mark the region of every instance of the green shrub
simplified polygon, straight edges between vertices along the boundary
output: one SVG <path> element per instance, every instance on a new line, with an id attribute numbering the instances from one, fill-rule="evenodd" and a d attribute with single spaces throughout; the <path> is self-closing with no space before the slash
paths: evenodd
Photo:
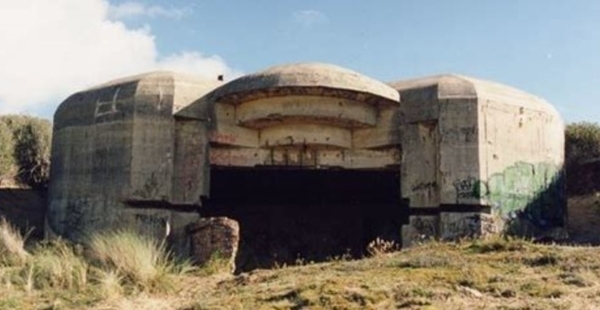
<path id="1" fill-rule="evenodd" d="M 590 160 L 600 159 L 600 125 L 596 123 L 586 122 L 579 122 L 567 125 L 565 133 L 565 162 L 567 169 Z"/>
<path id="2" fill-rule="evenodd" d="M 47 186 L 49 176 L 50 158 L 51 134 L 51 123 L 47 120 L 30 116 L 16 115 L 6 115 L 0 117 L 0 145 L 4 145 L 0 149 L 0 175 L 9 172 L 11 167 L 15 166 L 17 173 L 16 178 L 23 183 L 38 188 Z M 11 140 L 7 131 L 13 135 Z M 12 152 L 12 160 L 9 158 Z"/>
<path id="3" fill-rule="evenodd" d="M 4 122 L 0 122 L 0 179 L 9 174 L 13 170 L 15 166 L 14 153 L 14 146 L 12 130 Z"/>

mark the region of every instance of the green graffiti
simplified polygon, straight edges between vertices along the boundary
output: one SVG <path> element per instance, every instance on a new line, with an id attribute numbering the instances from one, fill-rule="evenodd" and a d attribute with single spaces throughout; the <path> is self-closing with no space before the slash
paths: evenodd
<path id="1" fill-rule="evenodd" d="M 507 168 L 502 172 L 490 176 L 487 181 L 478 180 L 474 178 L 468 178 L 464 180 L 457 180 L 454 184 L 457 191 L 457 202 L 468 198 L 483 199 L 501 216 L 505 218 L 510 218 L 518 215 L 526 217 L 529 221 L 534 222 L 539 226 L 547 226 L 562 225 L 566 214 L 566 205 L 564 193 L 563 176 L 561 169 L 555 165 L 546 163 L 533 164 L 521 162 Z"/>
<path id="2" fill-rule="evenodd" d="M 484 198 L 503 215 L 507 215 L 517 211 L 523 210 L 527 207 L 544 208 L 548 208 L 538 204 L 552 201 L 547 199 L 540 199 L 546 196 L 553 196 L 561 194 L 556 192 L 555 183 L 559 181 L 560 177 L 560 171 L 556 166 L 544 163 L 535 165 L 524 163 L 518 163 L 500 173 L 492 175 L 487 182 L 487 192 Z"/>

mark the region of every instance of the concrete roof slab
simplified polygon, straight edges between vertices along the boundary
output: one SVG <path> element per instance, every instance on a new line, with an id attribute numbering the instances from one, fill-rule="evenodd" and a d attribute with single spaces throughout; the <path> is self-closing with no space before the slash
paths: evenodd
<path id="1" fill-rule="evenodd" d="M 260 98 L 290 95 L 310 95 L 339 97 L 367 102 L 377 100 L 395 103 L 399 101 L 399 93 L 389 86 L 381 82 L 353 71 L 335 65 L 318 63 L 298 63 L 276 66 L 260 72 L 240 77 L 215 90 L 212 96 L 216 101 L 231 103 L 239 103 Z"/>

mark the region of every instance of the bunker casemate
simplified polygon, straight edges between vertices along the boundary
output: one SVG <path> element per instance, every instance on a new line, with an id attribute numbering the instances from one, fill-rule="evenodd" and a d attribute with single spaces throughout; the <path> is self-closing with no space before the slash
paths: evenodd
<path id="1" fill-rule="evenodd" d="M 54 116 L 51 175 L 46 233 L 84 242 L 89 235 L 97 231 L 132 229 L 157 238 L 165 238 L 176 252 L 186 256 L 190 250 L 190 227 L 200 219 L 226 216 L 240 222 L 240 246 L 236 259 L 241 268 L 265 267 L 275 262 L 303 258 L 314 260 L 341 254 L 361 255 L 368 243 L 378 237 L 406 246 L 417 240 L 432 237 L 446 239 L 506 232 L 532 236 L 542 235 L 565 226 L 566 210 L 562 168 L 564 155 L 564 124 L 555 109 L 542 99 L 505 85 L 457 75 L 443 75 L 388 83 L 384 83 L 349 70 L 329 64 L 305 63 L 273 67 L 226 83 L 168 72 L 154 72 L 121 79 L 73 94 L 60 105 Z"/>

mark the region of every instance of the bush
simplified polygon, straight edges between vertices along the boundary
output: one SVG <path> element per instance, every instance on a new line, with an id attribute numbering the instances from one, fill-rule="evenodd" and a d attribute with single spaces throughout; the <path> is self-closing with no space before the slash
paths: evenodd
<path id="1" fill-rule="evenodd" d="M 18 115 L 8 115 L 0 117 L 0 148 L 0 176 L 7 173 L 13 168 L 17 172 L 15 177 L 21 182 L 36 188 L 46 187 L 48 182 L 50 162 L 51 131 L 51 123 L 47 120 L 28 116 Z M 8 134 L 12 134 L 12 138 Z"/>
<path id="2" fill-rule="evenodd" d="M 586 122 L 580 122 L 567 125 L 565 133 L 565 165 L 567 168 L 575 166 L 594 159 L 600 159 L 600 125 L 596 123 Z"/>
<path id="3" fill-rule="evenodd" d="M 14 146 L 12 130 L 3 122 L 0 122 L 0 180 L 7 176 L 13 170 L 15 166 L 14 153 Z"/>

